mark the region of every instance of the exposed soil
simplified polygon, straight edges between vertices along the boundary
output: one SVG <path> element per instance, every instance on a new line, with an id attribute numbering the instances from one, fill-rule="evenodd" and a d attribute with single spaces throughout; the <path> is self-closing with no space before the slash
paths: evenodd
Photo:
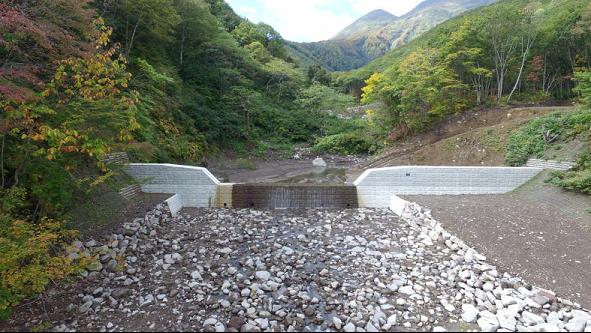
<path id="1" fill-rule="evenodd" d="M 434 216 L 449 230 L 484 254 L 501 269 L 509 271 L 543 288 L 554 290 L 565 297 L 579 302 L 587 308 L 591 307 L 591 214 L 574 215 L 557 209 L 534 198 L 526 199 L 528 192 L 505 195 L 458 196 L 409 196 L 404 199 L 416 202 L 432 210 Z"/>
<path id="2" fill-rule="evenodd" d="M 341 156 L 325 155 L 321 156 L 329 165 L 325 168 L 316 167 L 311 163 L 316 156 L 303 156 L 298 159 L 285 159 L 272 161 L 257 159 L 241 159 L 210 163 L 212 164 L 207 167 L 220 181 L 232 183 L 275 183 L 280 182 L 306 184 L 305 183 L 317 184 L 328 183 L 332 184 L 337 183 L 343 183 L 347 179 L 344 175 L 344 170 L 347 170 L 358 164 L 365 162 L 367 158 L 363 156 Z"/>
<path id="3" fill-rule="evenodd" d="M 512 131 L 520 127 L 531 119 L 557 111 L 575 111 L 573 106 L 545 106 L 505 109 L 493 109 L 465 112 L 442 123 L 427 132 L 419 134 L 397 143 L 367 163 L 362 164 L 351 174 L 360 174 L 363 169 L 402 165 L 451 165 L 474 166 L 498 166 L 504 164 L 505 148 L 508 138 Z"/>

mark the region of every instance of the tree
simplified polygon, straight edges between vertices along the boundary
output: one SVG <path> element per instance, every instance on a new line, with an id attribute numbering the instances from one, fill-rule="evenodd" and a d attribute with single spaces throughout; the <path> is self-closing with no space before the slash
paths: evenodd
<path id="1" fill-rule="evenodd" d="M 107 153 L 115 142 L 127 142 L 132 136 L 133 131 L 137 129 L 134 106 L 136 102 L 135 92 L 126 91 L 131 77 L 126 69 L 125 59 L 118 55 L 117 47 L 108 47 L 111 31 L 99 19 L 94 37 L 97 53 L 86 58 L 70 58 L 60 61 L 52 80 L 41 95 L 36 100 L 25 102 L 7 101 L 2 104 L 3 112 L 2 123 L 7 125 L 3 128 L 3 134 L 10 137 L 10 151 L 19 153 L 11 159 L 12 171 L 8 181 L 4 181 L 3 185 L 19 186 L 23 175 L 34 178 L 29 169 L 34 163 L 34 158 L 43 158 L 49 161 L 59 161 L 68 172 L 72 172 L 80 161 L 72 156 L 83 156 L 95 161 L 100 168 L 105 168 L 101 161 L 103 155 Z M 52 205 L 45 203 L 44 207 L 51 210 Z M 34 188 L 38 184 L 28 184 Z"/>
<path id="2" fill-rule="evenodd" d="M 180 18 L 173 6 L 173 0 L 123 0 L 119 1 L 97 0 L 96 6 L 102 9 L 102 15 L 106 18 L 108 23 L 114 28 L 115 38 L 122 41 L 124 53 L 127 58 L 131 59 L 133 50 L 137 47 L 139 41 L 142 50 L 141 54 L 149 53 L 153 56 L 164 53 L 168 44 L 171 43 L 174 30 L 180 22 Z"/>
<path id="3" fill-rule="evenodd" d="M 531 48 L 533 46 L 537 36 L 537 27 L 534 21 L 535 10 L 537 9 L 533 4 L 523 9 L 519 18 L 519 23 L 517 27 L 519 36 L 519 40 L 521 48 L 521 64 L 517 78 L 514 86 L 507 99 L 508 104 L 517 89 L 521 81 L 526 62 L 529 57 Z"/>
<path id="4" fill-rule="evenodd" d="M 308 70 L 307 74 L 309 82 L 313 84 L 317 83 L 325 85 L 330 85 L 332 78 L 329 72 L 321 66 L 317 64 L 316 64 L 309 67 Z"/>
<path id="5" fill-rule="evenodd" d="M 397 66 L 381 74 L 374 74 L 366 83 L 362 100 L 365 103 L 380 100 L 386 104 L 385 113 L 377 115 L 381 122 L 385 122 L 385 127 L 394 132 L 418 131 L 423 129 L 434 120 L 449 114 L 454 114 L 466 107 L 466 103 L 462 97 L 462 93 L 465 89 L 465 85 L 460 82 L 455 74 L 441 58 L 440 54 L 435 49 L 421 49 L 410 54 Z"/>
<path id="6" fill-rule="evenodd" d="M 512 25 L 507 22 L 515 22 L 516 10 L 510 5 L 504 6 L 496 6 L 494 11 L 489 14 L 486 27 L 486 32 L 488 41 L 492 50 L 492 57 L 494 62 L 497 87 L 497 101 L 500 102 L 504 92 L 506 76 L 514 56 L 516 49 L 517 42 Z"/>
<path id="7" fill-rule="evenodd" d="M 89 54 L 92 50 L 91 44 L 76 37 L 87 35 L 92 29 L 92 13 L 87 7 L 89 1 L 67 0 L 51 1 L 47 0 L 33 1 L 11 1 L 0 2 L 0 95 L 9 100 L 27 101 L 33 98 L 35 93 L 43 89 L 43 83 L 55 68 L 55 62 L 71 56 L 81 56 Z"/>
<path id="8" fill-rule="evenodd" d="M 178 53 L 179 64 L 182 66 L 185 59 L 185 48 L 197 48 L 211 38 L 221 33 L 216 21 L 215 17 L 211 15 L 206 4 L 201 0 L 174 0 L 174 7 L 179 16 L 180 22 L 176 28 L 176 49 Z"/>

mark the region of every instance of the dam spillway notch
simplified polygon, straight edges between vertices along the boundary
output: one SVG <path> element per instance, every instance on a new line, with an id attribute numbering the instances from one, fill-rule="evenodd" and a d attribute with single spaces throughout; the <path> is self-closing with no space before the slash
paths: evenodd
<path id="1" fill-rule="evenodd" d="M 276 184 L 234 184 L 232 187 L 232 208 L 239 208 L 279 209 L 288 208 L 358 208 L 357 188 L 355 186 L 339 185 L 298 185 Z"/>

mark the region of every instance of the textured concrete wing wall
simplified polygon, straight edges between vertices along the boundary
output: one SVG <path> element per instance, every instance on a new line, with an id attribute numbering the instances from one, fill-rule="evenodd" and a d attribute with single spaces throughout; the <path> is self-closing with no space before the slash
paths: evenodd
<path id="1" fill-rule="evenodd" d="M 123 170 L 140 183 L 143 191 L 147 193 L 169 193 L 178 195 L 183 207 L 210 207 L 215 205 L 217 188 L 220 183 L 207 169 L 199 167 L 185 166 L 169 164 L 128 164 Z"/>
<path id="2" fill-rule="evenodd" d="M 177 215 L 182 209 L 183 208 L 183 204 L 181 196 L 182 195 L 176 194 L 170 198 L 166 200 L 166 202 L 173 216 Z"/>
<path id="3" fill-rule="evenodd" d="M 473 194 L 497 194 L 510 192 L 523 184 L 538 174 L 542 170 L 538 168 L 484 167 L 455 167 L 403 166 L 368 170 L 353 183 L 357 186 L 358 198 L 360 207 L 387 207 L 391 204 L 390 199 L 392 195 L 450 195 Z"/>
<path id="4" fill-rule="evenodd" d="M 529 159 L 526 165 L 528 167 L 532 167 L 544 169 L 553 170 L 567 171 L 575 167 L 576 163 L 575 162 L 561 161 L 548 160 L 534 159 Z"/>

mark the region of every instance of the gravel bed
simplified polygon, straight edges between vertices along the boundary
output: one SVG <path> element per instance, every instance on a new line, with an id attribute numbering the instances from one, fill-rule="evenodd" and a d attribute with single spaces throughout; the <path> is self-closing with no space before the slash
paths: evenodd
<path id="1" fill-rule="evenodd" d="M 388 210 L 277 210 L 271 211 L 204 209 L 188 211 L 173 219 L 161 204 L 145 217 L 126 223 L 107 240 L 74 243 L 70 256 L 95 256 L 98 260 L 85 272 L 83 281 L 47 293 L 61 302 L 51 305 L 33 305 L 16 314 L 9 323 L 11 329 L 29 329 L 40 326 L 57 331 L 290 331 L 443 331 L 447 330 L 520 331 L 591 331 L 591 315 L 577 304 L 559 298 L 553 292 L 539 289 L 488 264 L 486 258 L 446 231 L 423 209 L 415 205 L 409 205 L 401 219 Z"/>

